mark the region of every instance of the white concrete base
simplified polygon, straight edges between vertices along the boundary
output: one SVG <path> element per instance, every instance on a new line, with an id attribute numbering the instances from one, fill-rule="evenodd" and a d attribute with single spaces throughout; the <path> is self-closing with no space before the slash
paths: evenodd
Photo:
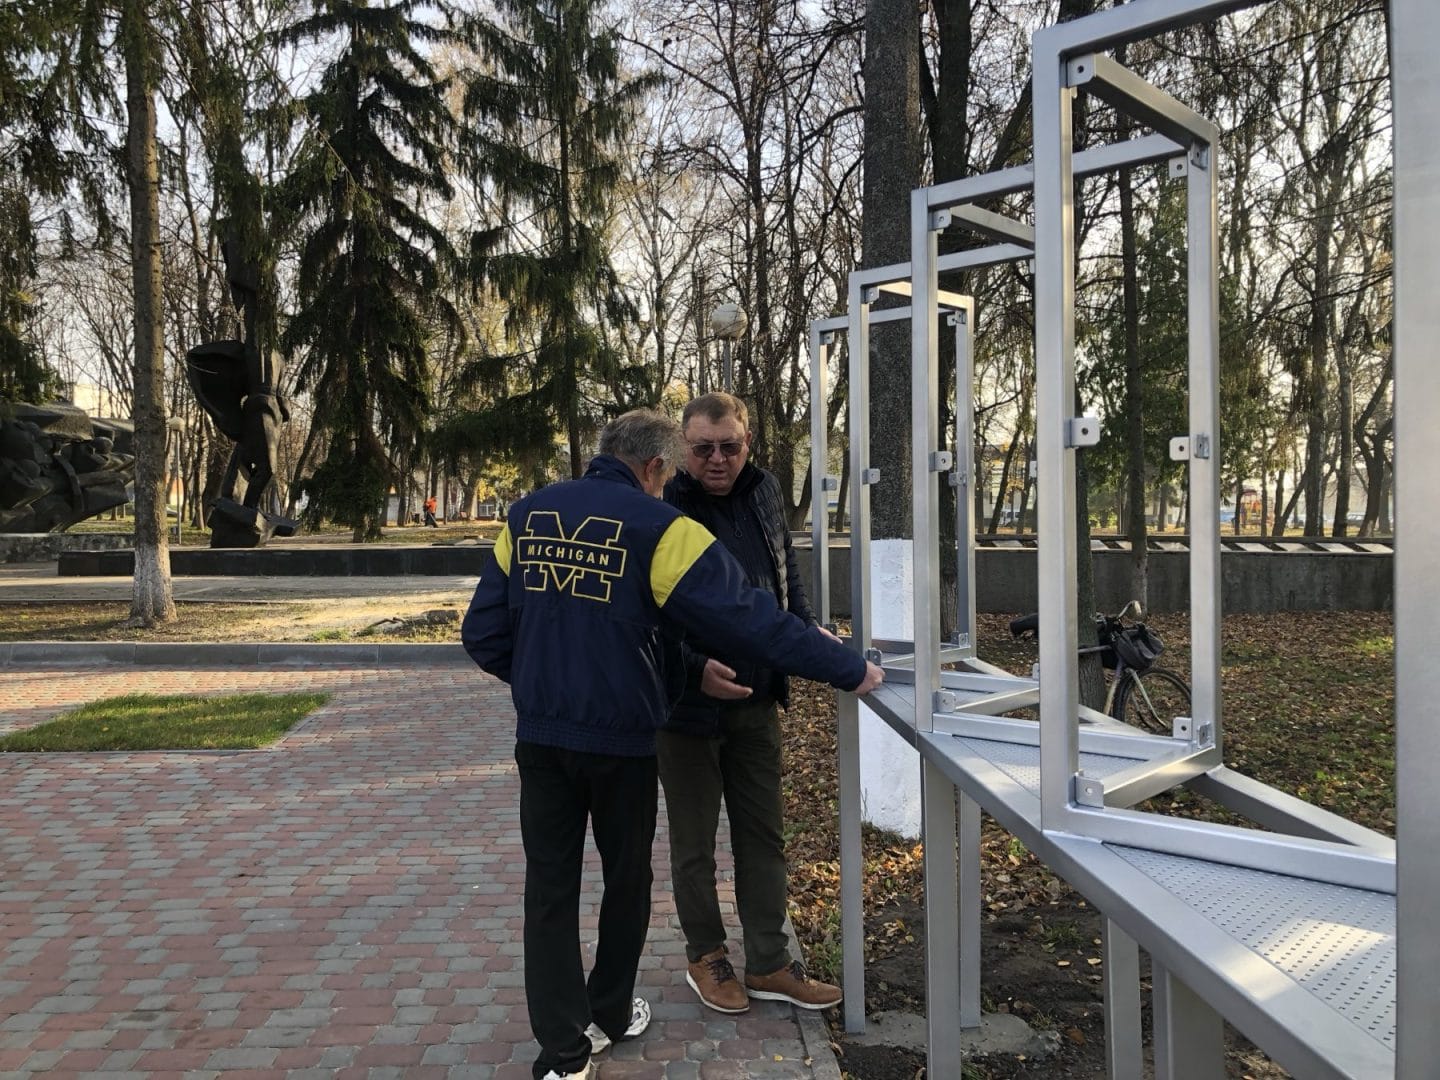
<path id="1" fill-rule="evenodd" d="M 920 763 L 915 751 L 862 702 L 860 710 L 860 751 L 862 820 L 909 838 L 919 838 L 921 831 Z M 909 540 L 874 540 L 871 544 L 871 633 L 874 638 L 911 640 L 913 632 L 913 543 Z"/>

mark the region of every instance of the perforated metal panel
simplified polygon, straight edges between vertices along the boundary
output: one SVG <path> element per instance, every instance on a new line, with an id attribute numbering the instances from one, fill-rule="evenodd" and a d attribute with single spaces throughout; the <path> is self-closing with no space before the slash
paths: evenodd
<path id="1" fill-rule="evenodd" d="M 1395 1049 L 1396 920 L 1394 896 L 1117 845 L 1106 847 L 1241 942 L 1390 1049 Z"/>
<path id="2" fill-rule="evenodd" d="M 1038 746 L 968 738 L 957 738 L 957 742 L 968 752 L 981 756 L 993 764 L 1013 780 L 1038 797 L 1040 789 L 1040 752 Z M 1086 777 L 1101 779 L 1135 765 L 1138 759 L 1081 752 L 1079 756 L 1079 767 Z"/>

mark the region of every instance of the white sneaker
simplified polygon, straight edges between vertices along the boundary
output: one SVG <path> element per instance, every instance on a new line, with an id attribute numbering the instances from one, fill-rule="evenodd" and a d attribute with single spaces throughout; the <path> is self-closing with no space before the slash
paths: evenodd
<path id="1" fill-rule="evenodd" d="M 553 1070 L 547 1072 L 542 1080 L 593 1080 L 595 1073 L 595 1066 L 593 1062 L 587 1062 L 586 1066 L 580 1072 L 566 1073 L 559 1073 Z"/>
<path id="2" fill-rule="evenodd" d="M 645 998 L 635 997 L 632 1003 L 632 1012 L 630 1022 L 623 1035 L 624 1039 L 636 1038 L 647 1029 L 651 1021 L 651 1009 Z M 606 1033 L 592 1022 L 587 1028 L 585 1033 L 591 1042 L 592 1054 L 598 1053 L 608 1048 L 614 1042 Z"/>

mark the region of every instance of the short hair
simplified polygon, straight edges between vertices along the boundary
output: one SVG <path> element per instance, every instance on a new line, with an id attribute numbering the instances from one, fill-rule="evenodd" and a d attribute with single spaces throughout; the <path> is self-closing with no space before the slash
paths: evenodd
<path id="1" fill-rule="evenodd" d="M 685 406 L 682 415 L 682 428 L 686 426 L 695 415 L 702 414 L 712 422 L 718 422 L 733 415 L 748 432 L 748 409 L 743 400 L 736 396 L 725 392 L 711 392 L 693 399 Z"/>
<path id="2" fill-rule="evenodd" d="M 667 468 L 676 468 L 684 458 L 687 448 L 680 426 L 670 417 L 658 411 L 644 408 L 629 411 L 610 421 L 602 430 L 599 441 L 599 453 L 617 457 L 635 464 L 642 464 L 658 457 L 663 459 Z"/>

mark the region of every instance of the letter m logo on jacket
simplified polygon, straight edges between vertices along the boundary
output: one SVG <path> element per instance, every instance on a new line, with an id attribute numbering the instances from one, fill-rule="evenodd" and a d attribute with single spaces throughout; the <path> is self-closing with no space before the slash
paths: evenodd
<path id="1" fill-rule="evenodd" d="M 545 591 L 550 588 L 582 598 L 609 603 L 612 583 L 624 573 L 626 552 L 618 543 L 622 526 L 619 520 L 590 516 L 571 532 L 567 532 L 558 512 L 535 510 L 528 515 L 525 529 L 516 546 L 515 560 L 524 568 L 523 585 L 529 591 Z"/>

